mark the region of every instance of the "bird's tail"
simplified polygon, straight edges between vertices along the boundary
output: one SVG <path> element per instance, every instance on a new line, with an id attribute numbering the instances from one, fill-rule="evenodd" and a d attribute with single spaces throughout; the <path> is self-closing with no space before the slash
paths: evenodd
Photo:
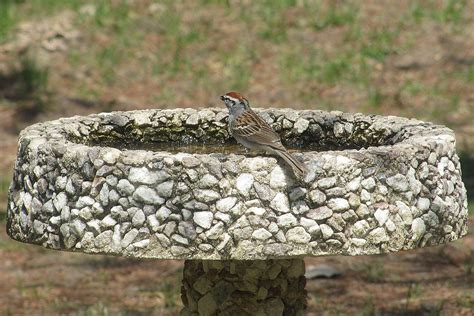
<path id="1" fill-rule="evenodd" d="M 299 161 L 287 151 L 279 150 L 275 150 L 275 151 L 286 163 L 286 164 L 290 166 L 295 174 L 298 178 L 301 178 L 306 174 L 307 170 L 306 166 L 301 162 Z"/>

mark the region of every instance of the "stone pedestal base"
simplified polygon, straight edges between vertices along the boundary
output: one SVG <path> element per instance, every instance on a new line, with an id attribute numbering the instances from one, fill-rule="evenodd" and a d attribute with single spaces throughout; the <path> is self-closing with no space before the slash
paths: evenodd
<path id="1" fill-rule="evenodd" d="M 303 315 L 306 307 L 306 295 L 305 286 L 306 280 L 304 274 L 305 268 L 303 259 L 282 259 L 274 260 L 236 261 L 237 260 L 221 261 L 185 260 L 181 294 L 184 305 L 181 315 L 268 315 L 274 316 L 279 315 Z"/>

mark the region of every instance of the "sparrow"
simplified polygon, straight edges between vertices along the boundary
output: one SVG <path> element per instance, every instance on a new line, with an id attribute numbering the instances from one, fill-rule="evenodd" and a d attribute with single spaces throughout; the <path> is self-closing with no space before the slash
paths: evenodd
<path id="1" fill-rule="evenodd" d="M 255 112 L 250 107 L 248 100 L 243 97 L 240 93 L 234 92 L 230 92 L 220 97 L 228 109 L 229 113 L 229 131 L 238 143 L 250 149 L 260 150 L 277 155 L 282 158 L 285 162 L 293 171 L 295 175 L 299 178 L 303 177 L 306 172 L 306 166 L 289 153 L 286 148 L 282 145 L 280 136 L 274 131 L 270 125 Z"/>

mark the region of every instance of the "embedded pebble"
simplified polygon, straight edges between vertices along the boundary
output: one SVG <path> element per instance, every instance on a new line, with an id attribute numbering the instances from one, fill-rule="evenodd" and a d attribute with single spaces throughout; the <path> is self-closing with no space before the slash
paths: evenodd
<path id="1" fill-rule="evenodd" d="M 419 198 L 417 204 L 417 208 L 421 211 L 427 211 L 430 207 L 431 202 L 430 201 L 428 198 Z"/>
<path id="2" fill-rule="evenodd" d="M 335 198 L 330 200 L 329 200 L 327 204 L 333 211 L 344 211 L 350 208 L 349 202 L 345 199 L 341 198 Z"/>
<path id="3" fill-rule="evenodd" d="M 311 201 L 317 205 L 321 205 L 326 201 L 326 197 L 324 193 L 322 191 L 318 190 L 313 190 L 309 192 L 309 197 Z"/>
<path id="4" fill-rule="evenodd" d="M 169 217 L 172 212 L 166 206 L 162 206 L 157 210 L 156 214 L 156 218 L 160 221 L 162 222 L 164 221 Z"/>
<path id="5" fill-rule="evenodd" d="M 145 239 L 141 240 L 132 244 L 133 247 L 136 248 L 140 249 L 145 248 L 149 245 L 150 242 L 149 239 Z"/>
<path id="6" fill-rule="evenodd" d="M 132 222 L 133 226 L 138 227 L 143 225 L 146 219 L 144 212 L 140 209 L 141 210 L 136 211 L 132 218 Z"/>
<path id="7" fill-rule="evenodd" d="M 407 191 L 409 187 L 409 183 L 407 179 L 404 175 L 400 174 L 396 174 L 395 176 L 389 177 L 386 181 L 388 185 L 398 192 L 403 192 Z"/>
<path id="8" fill-rule="evenodd" d="M 122 179 L 118 181 L 117 188 L 120 193 L 127 196 L 132 195 L 135 189 L 133 185 L 127 180 L 126 179 Z"/>
<path id="9" fill-rule="evenodd" d="M 419 240 L 422 237 L 426 230 L 426 226 L 424 222 L 421 218 L 415 218 L 412 223 L 411 228 L 412 236 L 412 240 L 415 241 Z"/>
<path id="10" fill-rule="evenodd" d="M 185 245 L 185 246 L 189 245 L 189 241 L 185 238 L 177 234 L 175 234 L 171 236 L 171 240 L 177 242 L 178 244 Z"/>
<path id="11" fill-rule="evenodd" d="M 270 174 L 270 180 L 269 184 L 272 189 L 276 189 L 285 187 L 287 185 L 286 181 L 286 177 L 283 170 L 280 166 L 278 166 L 274 168 Z"/>
<path id="12" fill-rule="evenodd" d="M 86 206 L 90 206 L 94 204 L 95 200 L 92 198 L 88 196 L 81 196 L 76 203 L 76 207 L 78 208 L 82 208 Z"/>
<path id="13" fill-rule="evenodd" d="M 53 201 L 54 206 L 56 209 L 56 210 L 60 211 L 68 204 L 68 200 L 67 196 L 65 192 L 60 192 Z"/>
<path id="14" fill-rule="evenodd" d="M 206 237 L 212 240 L 218 239 L 224 232 L 224 225 L 222 222 L 218 222 L 218 223 L 210 228 L 206 233 Z"/>
<path id="15" fill-rule="evenodd" d="M 90 220 L 93 217 L 91 208 L 89 207 L 85 207 L 81 209 L 78 214 L 79 216 L 80 217 L 86 221 Z"/>
<path id="16" fill-rule="evenodd" d="M 94 243 L 96 248 L 101 248 L 105 247 L 109 245 L 111 241 L 113 233 L 113 232 L 109 230 L 104 232 L 103 232 L 96 237 Z"/>
<path id="17" fill-rule="evenodd" d="M 157 194 L 161 197 L 168 198 L 172 196 L 174 181 L 166 181 L 156 186 L 156 190 Z"/>
<path id="18" fill-rule="evenodd" d="M 148 204 L 159 205 L 164 203 L 164 199 L 162 197 L 158 196 L 155 190 L 146 186 L 139 186 L 135 191 L 133 194 L 133 198 L 140 202 L 142 202 Z"/>
<path id="19" fill-rule="evenodd" d="M 405 225 L 411 225 L 413 220 L 413 216 L 411 211 L 409 207 L 403 202 L 399 201 L 395 201 L 396 205 L 399 211 L 399 213 Z"/>
<path id="20" fill-rule="evenodd" d="M 275 210 L 281 213 L 286 213 L 290 211 L 288 197 L 284 194 L 280 192 L 281 193 L 277 193 L 274 198 L 270 203 L 270 207 Z"/>
<path id="21" fill-rule="evenodd" d="M 348 190 L 353 192 L 357 191 L 360 187 L 361 183 L 361 177 L 357 177 L 355 178 L 349 182 L 346 186 Z"/>
<path id="22" fill-rule="evenodd" d="M 372 191 L 376 186 L 375 180 L 372 178 L 366 178 L 368 179 L 364 179 L 361 183 L 362 187 L 367 190 L 367 191 L 372 192 Z"/>
<path id="23" fill-rule="evenodd" d="M 352 230 L 355 235 L 359 237 L 363 237 L 367 232 L 370 227 L 370 226 L 366 220 L 360 220 L 353 225 Z"/>
<path id="24" fill-rule="evenodd" d="M 305 119 L 301 118 L 294 123 L 293 128 L 297 130 L 295 131 L 299 134 L 301 134 L 308 129 L 309 125 L 309 121 Z"/>
<path id="25" fill-rule="evenodd" d="M 266 240 L 270 238 L 273 235 L 264 228 L 261 228 L 256 230 L 252 233 L 252 237 L 259 240 Z"/>
<path id="26" fill-rule="evenodd" d="M 147 218 L 147 223 L 148 225 L 151 229 L 154 232 L 158 231 L 159 227 L 160 224 L 155 215 L 149 215 Z"/>
<path id="27" fill-rule="evenodd" d="M 37 220 L 34 220 L 33 223 L 33 229 L 36 234 L 41 235 L 43 234 L 46 227 L 46 224 L 41 222 Z"/>
<path id="28" fill-rule="evenodd" d="M 237 198 L 235 197 L 228 197 L 217 201 L 216 204 L 216 208 L 220 211 L 225 213 L 232 209 L 236 203 L 237 202 Z"/>
<path id="29" fill-rule="evenodd" d="M 250 189 L 253 185 L 254 179 L 253 175 L 246 173 L 239 175 L 236 181 L 236 187 L 240 194 L 244 196 L 248 196 Z"/>
<path id="30" fill-rule="evenodd" d="M 296 227 L 288 230 L 286 234 L 286 238 L 289 242 L 293 242 L 299 244 L 304 244 L 310 241 L 311 239 L 311 235 L 307 233 L 303 227 Z"/>
<path id="31" fill-rule="evenodd" d="M 297 223 L 297 218 L 292 214 L 285 214 L 278 217 L 278 226 L 283 227 L 288 227 L 295 226 Z"/>
<path id="32" fill-rule="evenodd" d="M 155 184 L 160 178 L 157 172 L 150 171 L 148 168 L 144 167 L 137 168 L 133 167 L 134 168 L 130 168 L 128 179 L 129 181 L 133 183 L 144 184 Z"/>
<path id="33" fill-rule="evenodd" d="M 319 227 L 321 231 L 322 235 L 324 239 L 328 239 L 331 238 L 334 232 L 333 229 L 329 226 L 325 224 L 321 224 L 323 225 L 319 225 Z"/>
<path id="34" fill-rule="evenodd" d="M 200 202 L 207 203 L 215 201 L 219 199 L 220 197 L 219 193 L 215 191 L 207 189 L 199 189 L 195 191 L 195 196 L 196 200 Z"/>
<path id="35" fill-rule="evenodd" d="M 198 212 L 194 213 L 193 217 L 193 221 L 198 225 L 206 229 L 210 228 L 212 223 L 213 218 L 213 214 L 214 213 L 205 211 L 203 212 Z"/>
<path id="36" fill-rule="evenodd" d="M 378 222 L 379 226 L 383 226 L 386 222 L 388 220 L 389 210 L 387 209 L 377 209 L 374 214 L 374 216 Z"/>
<path id="37" fill-rule="evenodd" d="M 316 209 L 310 210 L 307 215 L 308 218 L 315 220 L 323 220 L 329 218 L 333 215 L 333 211 L 328 207 L 327 206 L 323 206 Z"/>
<path id="38" fill-rule="evenodd" d="M 376 244 L 380 244 L 380 243 L 389 241 L 389 238 L 384 228 L 383 228 L 380 227 L 373 230 L 368 234 L 367 239 L 368 241 L 373 243 Z"/>
<path id="39" fill-rule="evenodd" d="M 126 233 L 123 238 L 121 242 L 121 246 L 124 248 L 128 247 L 128 245 L 129 245 L 134 241 L 138 234 L 138 230 L 135 228 L 133 228 L 133 229 Z"/>
<path id="40" fill-rule="evenodd" d="M 195 239 L 197 235 L 196 230 L 194 226 L 191 222 L 186 221 L 184 222 L 180 222 L 178 226 L 178 232 L 183 236 L 188 239 L 193 240 Z"/>
<path id="41" fill-rule="evenodd" d="M 219 180 L 214 176 L 210 174 L 205 174 L 199 181 L 199 186 L 202 188 L 211 188 L 219 183 Z"/>
<path id="42" fill-rule="evenodd" d="M 336 181 L 337 181 L 335 177 L 329 177 L 331 178 L 326 178 L 319 180 L 318 180 L 317 184 L 318 188 L 323 189 L 327 189 L 332 187 L 336 185 Z"/>

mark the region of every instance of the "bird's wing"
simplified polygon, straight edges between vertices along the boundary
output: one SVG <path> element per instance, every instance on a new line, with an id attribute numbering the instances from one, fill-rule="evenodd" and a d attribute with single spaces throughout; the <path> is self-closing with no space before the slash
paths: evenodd
<path id="1" fill-rule="evenodd" d="M 283 145 L 281 144 L 280 137 L 271 127 L 271 126 L 256 113 L 251 110 L 248 110 L 239 115 L 236 119 L 233 125 L 233 133 L 237 136 L 245 138 L 248 141 L 264 145 L 267 145 L 275 149 L 279 150 L 284 149 Z"/>

